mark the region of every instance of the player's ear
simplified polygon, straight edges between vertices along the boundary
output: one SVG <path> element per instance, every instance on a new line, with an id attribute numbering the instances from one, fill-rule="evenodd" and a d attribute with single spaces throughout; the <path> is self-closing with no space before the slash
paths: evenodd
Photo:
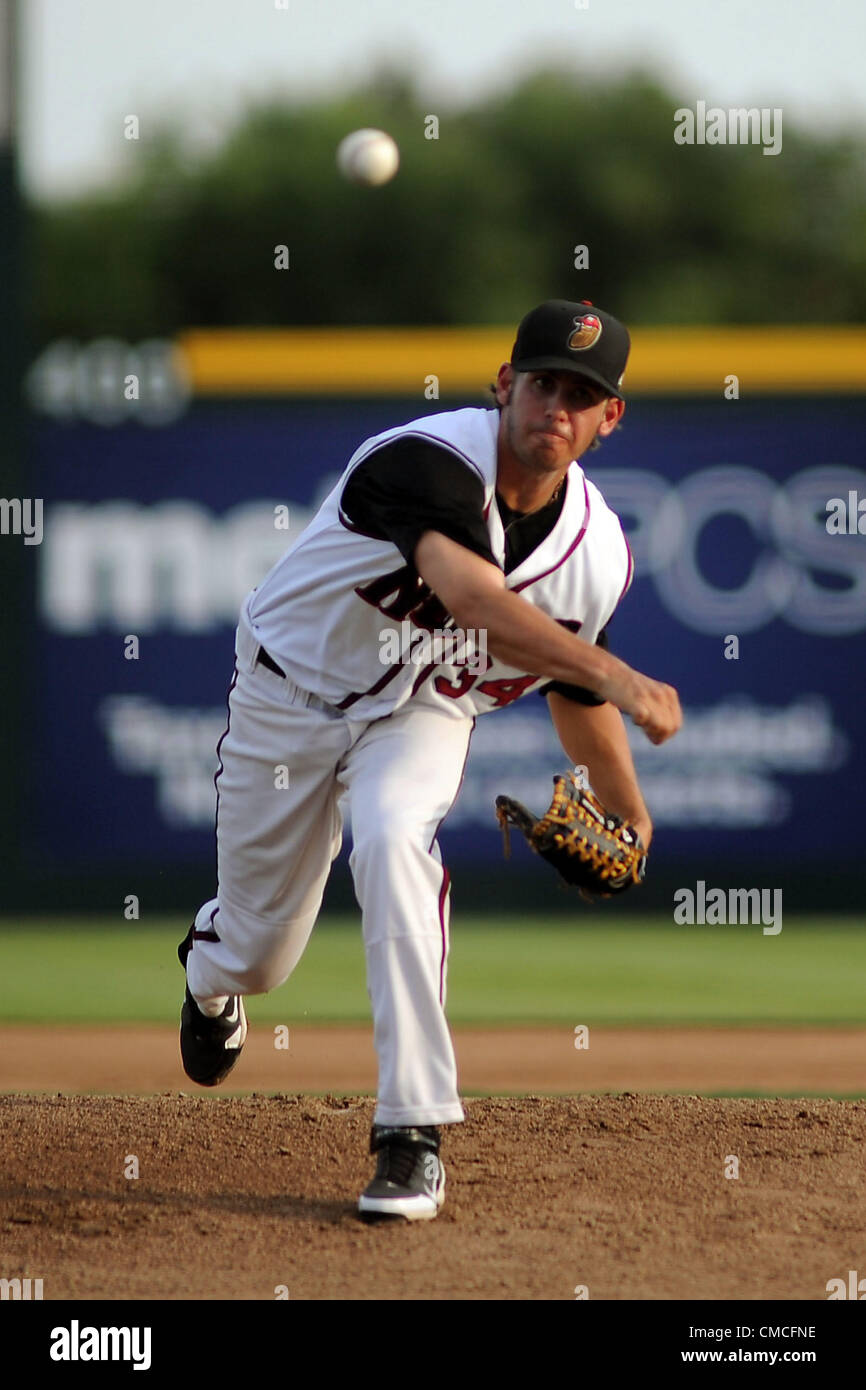
<path id="1" fill-rule="evenodd" d="M 603 437 L 608 436 L 618 425 L 624 413 L 625 402 L 615 397 L 609 397 L 605 403 L 604 415 L 598 429 L 597 434 Z"/>
<path id="2" fill-rule="evenodd" d="M 510 398 L 514 375 L 514 370 L 510 363 L 503 363 L 500 367 L 497 375 L 496 390 L 496 400 L 501 405 L 506 405 Z"/>

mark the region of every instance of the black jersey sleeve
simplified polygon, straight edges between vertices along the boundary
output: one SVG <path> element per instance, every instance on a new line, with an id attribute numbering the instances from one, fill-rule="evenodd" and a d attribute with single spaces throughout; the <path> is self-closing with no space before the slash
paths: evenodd
<path id="1" fill-rule="evenodd" d="M 378 448 L 352 471 L 340 498 L 344 521 L 376 539 L 387 539 L 396 545 L 406 560 L 412 564 L 416 545 L 424 531 L 436 530 L 495 565 L 484 515 L 484 490 L 480 476 L 448 448 L 419 437 L 403 436 Z"/>
<path id="2" fill-rule="evenodd" d="M 583 687 L 559 681 L 552 681 L 539 689 L 538 694 L 545 696 L 552 692 L 559 694 L 576 703 L 588 706 L 597 706 L 607 703 L 594 692 Z M 609 650 L 609 642 L 606 627 L 599 634 L 595 643 L 605 650 Z"/>

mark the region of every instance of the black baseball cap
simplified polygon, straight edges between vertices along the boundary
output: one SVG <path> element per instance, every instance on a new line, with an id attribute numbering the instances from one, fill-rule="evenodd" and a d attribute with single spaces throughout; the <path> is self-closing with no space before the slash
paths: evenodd
<path id="1" fill-rule="evenodd" d="M 624 399 L 621 387 L 630 348 L 630 338 L 627 329 L 613 316 L 587 301 L 548 300 L 530 311 L 519 324 L 511 358 L 511 366 L 517 371 L 550 370 L 570 370 L 602 386 L 609 395 Z"/>

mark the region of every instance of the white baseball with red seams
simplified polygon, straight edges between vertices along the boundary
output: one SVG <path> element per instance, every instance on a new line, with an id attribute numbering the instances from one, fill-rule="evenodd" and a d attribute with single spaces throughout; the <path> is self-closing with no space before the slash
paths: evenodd
<path id="1" fill-rule="evenodd" d="M 427 416 L 365 441 L 311 523 L 244 604 L 237 635 L 237 661 L 217 782 L 218 896 L 201 907 L 187 967 L 188 987 L 197 998 L 266 992 L 285 981 L 299 962 L 317 917 L 331 864 L 340 848 L 343 812 L 351 818 L 353 845 L 350 863 L 362 918 L 379 1079 L 376 1125 L 435 1125 L 464 1119 L 445 1011 L 449 921 L 449 880 L 436 839 L 440 824 L 458 796 L 475 716 L 504 706 L 546 682 L 487 656 L 484 670 L 451 665 L 382 664 L 382 628 L 409 620 L 420 630 L 443 627 L 442 609 L 392 543 L 361 533 L 339 511 L 348 474 L 381 443 L 414 434 L 450 449 L 478 475 L 484 486 L 485 514 L 493 555 L 504 563 L 504 532 L 495 503 L 497 410 L 468 409 Z M 576 462 L 571 463 L 561 515 L 549 534 L 506 579 L 507 586 L 593 643 L 631 581 L 631 558 L 619 521 Z M 262 647 L 286 674 L 284 678 L 256 661 Z"/>

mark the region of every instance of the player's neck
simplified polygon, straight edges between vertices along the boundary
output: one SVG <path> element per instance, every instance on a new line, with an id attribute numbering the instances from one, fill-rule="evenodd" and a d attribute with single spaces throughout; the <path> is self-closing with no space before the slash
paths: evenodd
<path id="1" fill-rule="evenodd" d="M 496 491 L 511 511 L 527 514 L 537 511 L 551 503 L 560 493 L 565 481 L 567 469 L 536 475 L 519 466 L 513 470 L 504 460 L 500 460 L 497 472 Z"/>

